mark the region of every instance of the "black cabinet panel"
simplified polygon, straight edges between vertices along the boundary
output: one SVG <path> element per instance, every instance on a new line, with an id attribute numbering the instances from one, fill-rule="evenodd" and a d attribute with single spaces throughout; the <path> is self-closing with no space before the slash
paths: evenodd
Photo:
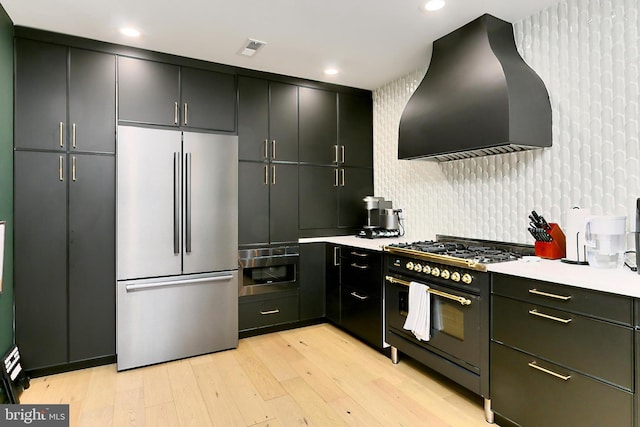
<path id="1" fill-rule="evenodd" d="M 339 196 L 339 216 L 338 223 L 340 227 L 363 227 L 366 223 L 366 211 L 363 206 L 363 198 L 369 195 L 373 195 L 373 169 L 349 168 L 339 168 L 340 177 Z"/>
<path id="2" fill-rule="evenodd" d="M 75 178 L 69 182 L 69 361 L 76 361 L 115 354 L 115 158 L 111 156 L 87 155 L 71 155 L 71 162 L 75 164 Z"/>
<path id="3" fill-rule="evenodd" d="M 323 90 L 304 87 L 299 87 L 299 160 L 306 163 L 329 164 L 336 163 L 338 154 L 337 126 L 337 106 L 336 93 Z"/>
<path id="4" fill-rule="evenodd" d="M 115 153 L 116 77 L 116 63 L 115 56 L 96 52 L 77 49 L 70 49 L 69 100 L 69 113 L 70 139 L 69 150 Z"/>
<path id="5" fill-rule="evenodd" d="M 382 299 L 371 293 L 363 292 L 362 290 L 350 287 L 343 284 L 341 287 L 341 322 L 343 327 L 365 341 L 377 347 L 382 347 Z"/>
<path id="6" fill-rule="evenodd" d="M 325 243 L 309 243 L 300 245 L 300 269 L 299 280 L 300 302 L 300 319 L 301 321 L 325 317 Z"/>
<path id="7" fill-rule="evenodd" d="M 269 240 L 269 165 L 266 163 L 257 163 L 240 161 L 238 170 L 239 190 L 239 206 L 238 241 L 240 245 L 258 243 L 267 244 Z"/>
<path id="8" fill-rule="evenodd" d="M 70 170 L 65 154 L 17 151 L 14 158 L 15 164 L 14 178 L 15 248 L 14 260 L 15 276 L 15 314 L 16 342 L 20 350 L 24 369 L 33 369 L 62 364 L 67 361 L 67 247 L 66 182 L 70 177 Z"/>
<path id="9" fill-rule="evenodd" d="M 329 228 L 334 228 L 338 226 L 337 215 L 338 210 L 337 191 L 338 181 L 339 177 L 337 168 L 333 167 L 323 166 L 301 165 L 299 168 L 299 208 L 300 214 L 299 225 L 300 229 Z"/>
<path id="10" fill-rule="evenodd" d="M 272 163 L 270 167 L 270 210 L 269 224 L 270 232 L 269 239 L 271 243 L 292 242 L 297 242 L 298 238 L 298 165 L 294 164 L 278 164 Z"/>
<path id="11" fill-rule="evenodd" d="M 235 75 L 185 67 L 181 67 L 182 112 L 182 125 L 188 127 L 234 132 L 236 128 L 236 118 L 235 114 L 236 94 Z"/>
<path id="12" fill-rule="evenodd" d="M 242 331 L 298 321 L 299 316 L 298 297 L 298 289 L 294 290 L 255 296 L 246 296 L 241 298 L 239 304 L 239 330 Z"/>
<path id="13" fill-rule="evenodd" d="M 119 120 L 134 122 L 174 126 L 178 125 L 180 116 L 177 105 L 180 100 L 179 88 L 180 80 L 179 67 L 175 65 L 124 57 L 118 57 L 118 97 Z"/>
<path id="14" fill-rule="evenodd" d="M 341 253 L 342 257 L 340 261 L 341 267 L 341 284 L 362 290 L 377 297 L 382 297 L 382 257 L 381 253 L 369 251 L 363 249 L 346 246 L 341 246 Z"/>
<path id="15" fill-rule="evenodd" d="M 492 367 L 491 372 L 491 398 L 493 410 L 498 414 L 525 426 L 631 426 L 633 418 L 633 394 L 627 392 L 536 357 L 530 356 L 499 344 L 492 343 L 491 348 Z M 545 369 L 565 377 L 561 378 L 535 368 Z"/>
<path id="16" fill-rule="evenodd" d="M 58 150 L 65 150 L 67 146 L 67 52 L 66 47 L 22 39 L 16 39 L 15 112 L 15 148 Z"/>
<path id="17" fill-rule="evenodd" d="M 270 84 L 270 107 L 269 132 L 271 144 L 271 159 L 279 161 L 298 161 L 298 88 L 294 85 L 272 82 Z"/>
<path id="18" fill-rule="evenodd" d="M 325 269 L 326 279 L 325 277 L 326 295 L 325 303 L 326 307 L 326 318 L 337 324 L 341 324 L 341 317 L 340 313 L 341 305 L 340 280 L 340 260 L 341 246 L 332 244 L 326 244 L 325 262 L 326 261 Z"/>
<path id="19" fill-rule="evenodd" d="M 269 159 L 269 90 L 268 81 L 245 77 L 239 77 L 238 82 L 238 133 L 239 155 L 239 160 L 247 160 L 262 161 Z"/>
<path id="20" fill-rule="evenodd" d="M 340 162 L 346 166 L 369 167 L 373 167 L 373 113 L 372 100 L 371 96 L 364 96 L 341 93 L 338 93 L 338 140 L 341 147 Z"/>

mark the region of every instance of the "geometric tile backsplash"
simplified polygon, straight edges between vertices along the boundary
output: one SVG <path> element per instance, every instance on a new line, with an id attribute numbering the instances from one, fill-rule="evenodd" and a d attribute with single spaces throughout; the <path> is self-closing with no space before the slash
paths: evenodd
<path id="1" fill-rule="evenodd" d="M 374 175 L 375 194 L 393 201 L 395 208 L 402 208 L 406 215 L 405 224 L 408 238 L 434 238 L 436 233 L 523 243 L 533 243 L 528 231 L 528 213 L 534 209 L 562 227 L 567 210 L 574 205 L 591 209 L 592 214 L 610 214 L 627 215 L 627 231 L 635 231 L 634 219 L 636 200 L 640 195 L 640 68 L 640 17 L 638 0 L 567 0 L 513 24 L 519 53 L 543 80 L 549 93 L 552 110 L 552 148 L 441 163 L 426 161 L 397 160 L 398 123 L 405 105 L 427 70 L 425 57 L 425 67 L 374 90 Z"/>

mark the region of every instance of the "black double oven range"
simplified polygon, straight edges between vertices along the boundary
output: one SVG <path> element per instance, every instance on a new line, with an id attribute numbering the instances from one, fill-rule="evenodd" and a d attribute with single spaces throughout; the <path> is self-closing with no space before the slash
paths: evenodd
<path id="1" fill-rule="evenodd" d="M 491 277 L 487 270 L 486 264 L 516 260 L 523 256 L 533 254 L 533 246 L 438 235 L 435 240 L 384 246 L 385 258 L 385 340 L 391 347 L 391 358 L 394 363 L 398 363 L 398 352 L 403 353 L 449 378 L 485 399 L 485 416 L 489 422 L 493 421 L 489 398 L 490 284 Z M 409 309 L 409 287 L 412 281 L 428 286 L 430 334 L 429 340 L 418 340 L 412 332 L 404 328 Z"/>

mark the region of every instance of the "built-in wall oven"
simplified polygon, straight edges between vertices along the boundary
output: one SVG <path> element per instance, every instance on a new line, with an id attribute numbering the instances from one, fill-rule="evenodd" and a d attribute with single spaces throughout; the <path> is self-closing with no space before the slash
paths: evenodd
<path id="1" fill-rule="evenodd" d="M 294 245 L 284 246 L 239 250 L 239 262 L 241 277 L 239 288 L 239 297 L 282 291 L 299 287 L 298 286 L 299 246 Z"/>

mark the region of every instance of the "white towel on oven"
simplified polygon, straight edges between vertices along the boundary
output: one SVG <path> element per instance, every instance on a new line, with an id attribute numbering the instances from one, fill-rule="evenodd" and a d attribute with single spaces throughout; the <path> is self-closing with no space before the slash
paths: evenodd
<path id="1" fill-rule="evenodd" d="M 411 282 L 409 288 L 408 314 L 403 328 L 409 330 L 415 335 L 418 340 L 427 341 L 430 339 L 430 298 L 428 292 L 429 286 L 415 282 Z"/>

